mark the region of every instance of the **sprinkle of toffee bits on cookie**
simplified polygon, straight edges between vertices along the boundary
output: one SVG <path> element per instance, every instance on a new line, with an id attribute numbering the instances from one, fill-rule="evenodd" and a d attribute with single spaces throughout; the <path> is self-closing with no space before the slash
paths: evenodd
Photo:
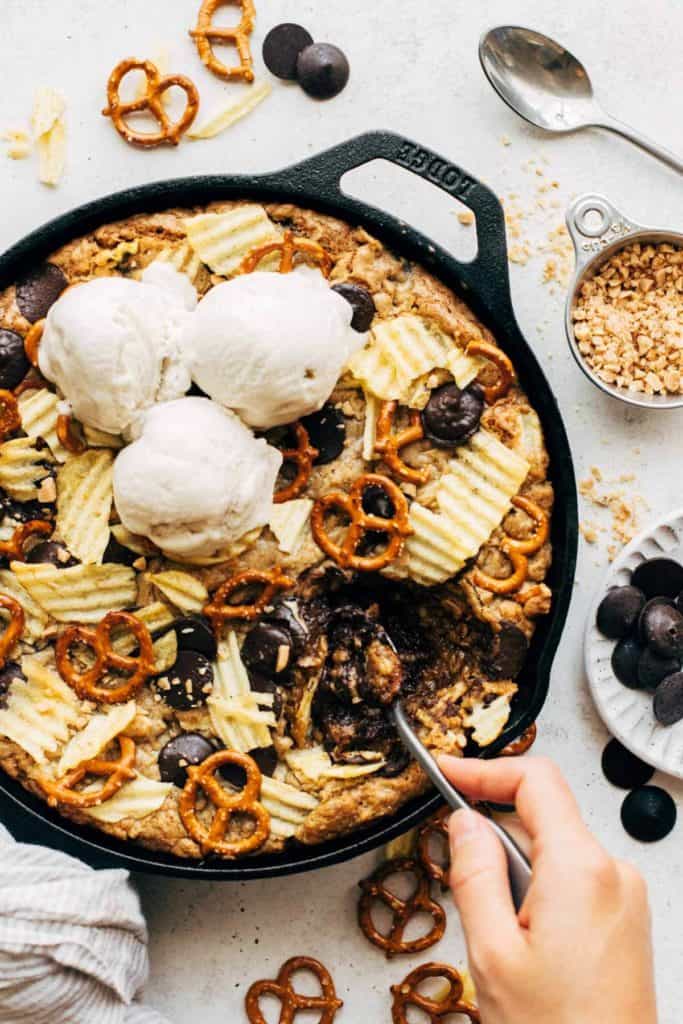
<path id="1" fill-rule="evenodd" d="M 18 386 L 32 367 L 25 353 L 23 338 L 14 331 L 4 328 L 0 328 L 0 389 L 12 390 Z"/>
<path id="2" fill-rule="evenodd" d="M 633 789 L 644 785 L 649 782 L 654 773 L 654 769 L 628 750 L 616 739 L 612 739 L 604 749 L 602 757 L 602 769 L 607 780 L 615 786 L 624 789 Z"/>
<path id="3" fill-rule="evenodd" d="M 195 651 L 185 650 L 179 652 L 176 662 L 169 670 L 156 678 L 154 685 L 164 701 L 176 710 L 189 710 L 205 704 L 212 691 L 214 677 L 211 662 L 203 655 Z"/>
<path id="4" fill-rule="evenodd" d="M 32 324 L 44 318 L 56 300 L 68 286 L 68 281 L 61 269 L 54 264 L 48 262 L 29 273 L 16 284 L 16 302 L 22 316 Z"/>
<path id="5" fill-rule="evenodd" d="M 624 828 L 633 838 L 643 842 L 653 842 L 665 838 L 675 826 L 677 815 L 676 805 L 670 795 L 660 787 L 646 785 L 636 789 L 627 795 L 622 805 L 621 818 Z"/>
<path id="6" fill-rule="evenodd" d="M 300 52 L 313 43 L 313 38 L 307 30 L 298 24 L 290 23 L 283 23 L 270 30 L 263 43 L 263 59 L 266 66 L 273 75 L 284 80 L 295 81 L 297 77 L 297 62 Z"/>

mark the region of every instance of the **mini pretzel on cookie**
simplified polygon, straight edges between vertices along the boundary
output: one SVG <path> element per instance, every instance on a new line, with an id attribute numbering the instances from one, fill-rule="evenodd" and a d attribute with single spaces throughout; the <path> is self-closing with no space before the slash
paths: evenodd
<path id="1" fill-rule="evenodd" d="M 0 639 L 0 669 L 4 667 L 11 652 L 23 633 L 25 622 L 25 614 L 22 605 L 14 598 L 6 594 L 0 594 L 0 607 L 9 612 L 9 620 Z"/>
<path id="2" fill-rule="evenodd" d="M 26 562 L 25 544 L 31 537 L 46 537 L 51 535 L 54 529 L 53 524 L 45 520 L 32 520 L 16 527 L 10 539 L 6 541 L 0 541 L 0 556 L 12 561 Z"/>
<path id="3" fill-rule="evenodd" d="M 507 394 L 514 379 L 515 374 L 513 364 L 504 352 L 496 346 L 484 341 L 474 341 L 469 344 L 465 350 L 467 355 L 477 355 L 492 363 L 497 367 L 499 376 L 498 381 L 493 385 L 487 386 L 481 385 L 486 402 L 490 405 Z"/>
<path id="4" fill-rule="evenodd" d="M 222 78 L 229 80 L 242 80 L 250 84 L 254 80 L 253 61 L 250 46 L 250 36 L 254 28 L 256 14 L 254 0 L 204 0 L 199 10 L 197 26 L 188 33 L 195 41 L 200 58 L 209 71 Z M 213 25 L 213 17 L 217 10 L 228 3 L 235 4 L 241 8 L 241 19 L 235 27 L 219 27 Z M 228 67 L 219 60 L 212 47 L 216 44 L 232 44 L 236 47 L 241 63 L 235 67 Z"/>
<path id="5" fill-rule="evenodd" d="M 58 439 L 64 448 L 72 454 L 82 454 L 88 447 L 87 443 L 79 427 L 76 426 L 76 422 L 71 414 L 59 414 L 57 421 L 57 433 Z"/>
<path id="6" fill-rule="evenodd" d="M 308 432 L 302 423 L 298 422 L 293 426 L 297 447 L 292 449 L 282 449 L 281 453 L 285 462 L 292 462 L 296 464 L 297 470 L 296 475 L 289 485 L 275 492 L 272 502 L 279 504 L 296 498 L 305 488 L 310 477 L 314 461 L 319 455 L 319 450 L 310 445 L 310 440 Z"/>
<path id="7" fill-rule="evenodd" d="M 393 996 L 392 1013 L 392 1024 L 408 1024 L 407 1010 L 410 1006 L 420 1010 L 429 1018 L 429 1024 L 438 1024 L 455 1014 L 466 1016 L 472 1024 L 480 1024 L 481 1019 L 479 1011 L 475 1005 L 464 998 L 464 982 L 460 972 L 450 965 L 432 962 L 418 966 L 400 984 L 390 987 Z M 431 998 L 419 991 L 420 985 L 428 978 L 444 978 L 448 983 L 449 988 L 446 995 L 439 999 Z"/>
<path id="8" fill-rule="evenodd" d="M 120 749 L 119 757 L 113 760 L 98 758 L 86 760 L 60 779 L 52 780 L 42 776 L 38 780 L 47 797 L 48 804 L 53 807 L 60 805 L 78 808 L 87 808 L 97 806 L 114 796 L 125 783 L 136 777 L 137 773 L 135 769 L 136 747 L 133 740 L 124 736 L 117 736 Z M 93 791 L 80 791 L 75 788 L 87 776 L 100 776 L 107 779 L 101 788 Z"/>
<path id="9" fill-rule="evenodd" d="M 38 354 L 44 331 L 46 322 L 45 317 L 32 324 L 24 339 L 24 348 L 26 356 L 33 367 L 37 369 L 39 368 Z"/>
<path id="10" fill-rule="evenodd" d="M 398 954 L 413 954 L 429 948 L 442 938 L 446 927 L 446 915 L 441 905 L 430 897 L 430 879 L 422 865 L 416 860 L 409 858 L 399 858 L 384 862 L 370 877 L 360 882 L 362 892 L 358 906 L 358 922 L 361 929 L 370 942 L 385 952 L 388 958 Z M 415 889 L 409 898 L 402 899 L 384 885 L 385 879 L 399 873 L 412 874 L 415 879 Z M 430 915 L 434 923 L 429 932 L 417 938 L 408 940 L 403 937 L 412 916 L 423 913 Z M 373 919 L 373 908 L 376 903 L 383 903 L 392 912 L 392 922 L 388 935 L 379 931 Z"/>
<path id="11" fill-rule="evenodd" d="M 130 58 L 120 62 L 111 73 L 107 86 L 108 106 L 101 111 L 104 116 L 110 117 L 118 133 L 130 144 L 146 148 L 153 148 L 167 143 L 175 146 L 195 120 L 199 107 L 199 93 L 193 82 L 183 75 L 173 75 L 162 77 L 156 65 L 149 61 Z M 142 71 L 146 78 L 146 94 L 140 98 L 130 102 L 122 102 L 119 93 L 121 81 L 132 70 Z M 163 94 L 175 85 L 186 93 L 185 109 L 178 121 L 172 122 L 163 104 Z M 128 115 L 145 111 L 149 111 L 160 126 L 158 132 L 142 132 L 133 130 L 125 120 Z"/>
<path id="12" fill-rule="evenodd" d="M 238 274 L 246 274 L 254 272 L 265 257 L 275 252 L 282 252 L 278 271 L 282 273 L 290 273 L 294 268 L 295 259 L 297 252 L 310 257 L 319 267 L 324 276 L 328 279 L 333 266 L 332 258 L 321 245 L 309 239 L 294 235 L 291 231 L 285 231 L 282 239 L 255 249 L 246 256 L 239 268 Z"/>
<path id="13" fill-rule="evenodd" d="M 74 690 L 81 699 L 111 704 L 128 701 L 139 691 L 147 679 L 155 673 L 155 660 L 151 637 L 146 625 L 133 614 L 123 611 L 110 611 L 93 630 L 81 625 L 70 625 L 59 637 L 56 644 L 56 661 L 59 674 Z M 138 655 L 124 655 L 116 652 L 111 646 L 111 631 L 116 626 L 125 626 L 134 636 L 139 648 Z M 70 656 L 71 648 L 77 644 L 89 647 L 95 654 L 95 661 L 91 668 L 82 672 L 76 669 Z M 132 673 L 118 685 L 110 687 L 99 685 L 108 669 Z"/>
<path id="14" fill-rule="evenodd" d="M 311 512 L 311 529 L 314 538 L 319 547 L 341 567 L 367 571 L 376 571 L 387 566 L 401 553 L 406 538 L 412 531 L 409 520 L 408 504 L 404 495 L 395 483 L 383 475 L 369 473 L 361 476 L 355 481 L 348 493 L 337 491 L 327 493 L 316 501 Z M 373 485 L 382 489 L 393 504 L 394 514 L 390 519 L 364 512 L 363 496 L 366 489 Z M 328 534 L 325 525 L 325 518 L 328 512 L 338 510 L 346 514 L 351 519 L 342 544 L 336 543 Z M 387 547 L 376 555 L 362 556 L 356 553 L 367 531 L 378 531 L 388 537 Z"/>
<path id="15" fill-rule="evenodd" d="M 382 456 L 383 460 L 399 480 L 416 484 L 424 484 L 430 478 L 428 469 L 417 469 L 407 465 L 399 456 L 402 448 L 424 438 L 424 431 L 419 410 L 412 410 L 410 414 L 410 426 L 399 433 L 395 434 L 391 431 L 398 405 L 397 401 L 387 401 L 382 404 L 377 421 L 376 432 L 375 451 Z"/>
<path id="16" fill-rule="evenodd" d="M 512 566 L 512 572 L 508 577 L 502 578 L 493 577 L 476 567 L 472 574 L 472 582 L 478 587 L 499 595 L 514 593 L 520 589 L 528 576 L 528 561 L 526 557 L 510 545 L 509 540 L 504 540 L 500 546 L 500 550 L 506 555 Z"/>
<path id="17" fill-rule="evenodd" d="M 292 1024 L 295 1017 L 300 1011 L 319 1011 L 318 1024 L 332 1024 L 337 1012 L 343 1005 L 343 1001 L 337 998 L 335 987 L 331 975 L 320 961 L 306 956 L 296 956 L 287 960 L 280 969 L 275 981 L 267 980 L 256 981 L 249 988 L 245 1001 L 245 1008 L 250 1024 L 266 1024 L 260 1005 L 261 996 L 272 996 L 279 1000 L 281 1007 L 279 1024 Z M 320 983 L 321 995 L 317 996 L 302 995 L 294 989 L 292 980 L 294 973 L 307 971 L 313 974 Z"/>
<path id="18" fill-rule="evenodd" d="M 278 566 L 273 569 L 264 571 L 254 570 L 245 570 L 226 580 L 215 592 L 210 602 L 204 606 L 203 613 L 211 622 L 216 631 L 227 621 L 240 620 L 250 621 L 259 617 L 278 592 L 294 586 L 294 580 L 283 573 L 281 568 Z M 260 584 L 264 587 L 257 599 L 248 604 L 230 604 L 227 599 L 239 590 L 253 584 Z"/>
<path id="19" fill-rule="evenodd" d="M 21 417 L 16 396 L 11 391 L 4 389 L 0 389 L 0 440 L 3 440 L 21 428 Z"/>
<path id="20" fill-rule="evenodd" d="M 187 832 L 200 846 L 204 854 L 216 853 L 223 857 L 232 859 L 260 848 L 268 837 L 270 829 L 270 814 L 259 802 L 262 775 L 255 761 L 247 755 L 234 750 L 220 750 L 203 761 L 199 766 L 187 766 L 187 781 L 179 799 L 179 813 Z M 232 793 L 225 789 L 215 777 L 216 770 L 228 763 L 244 770 L 246 781 L 240 793 Z M 230 840 L 225 838 L 233 815 L 247 816 L 253 820 L 254 828 L 251 834 Z M 217 810 L 208 830 L 198 817 L 196 804 L 201 789 Z"/>
<path id="21" fill-rule="evenodd" d="M 511 499 L 513 506 L 522 510 L 535 521 L 536 529 L 534 534 L 531 538 L 524 540 L 518 540 L 508 536 L 507 543 L 509 547 L 524 555 L 529 555 L 538 552 L 547 541 L 549 533 L 549 519 L 547 513 L 536 503 L 524 497 L 517 496 Z"/>

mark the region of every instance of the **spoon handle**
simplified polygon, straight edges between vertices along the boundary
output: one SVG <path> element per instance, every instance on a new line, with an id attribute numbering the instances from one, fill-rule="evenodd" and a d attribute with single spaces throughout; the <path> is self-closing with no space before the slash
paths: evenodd
<path id="1" fill-rule="evenodd" d="M 398 732 L 404 744 L 418 762 L 449 805 L 457 811 L 469 807 L 467 801 L 450 783 L 439 767 L 436 761 L 415 734 L 400 704 L 396 702 L 392 709 L 392 715 Z M 515 909 L 519 910 L 523 902 L 530 884 L 532 875 L 529 860 L 505 829 L 492 819 L 485 819 L 498 837 L 503 847 L 507 861 L 511 893 Z"/>
<path id="2" fill-rule="evenodd" d="M 655 142 L 637 130 L 615 118 L 605 111 L 601 111 L 601 119 L 596 122 L 596 126 L 612 131 L 620 135 L 670 166 L 680 174 L 683 174 L 683 160 L 669 150 Z"/>

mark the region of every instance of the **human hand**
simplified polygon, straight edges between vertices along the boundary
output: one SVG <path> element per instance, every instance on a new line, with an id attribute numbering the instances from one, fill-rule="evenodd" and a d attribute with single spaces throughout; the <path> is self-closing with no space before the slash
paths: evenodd
<path id="1" fill-rule="evenodd" d="M 513 804 L 532 842 L 533 881 L 518 916 L 513 909 L 503 848 L 484 818 L 472 810 L 456 811 L 450 818 L 451 886 L 466 936 L 471 970 L 477 989 L 483 1024 L 657 1024 L 648 900 L 645 883 L 633 866 L 610 857 L 586 828 L 569 787 L 554 762 L 541 758 L 502 759 L 487 761 L 440 756 L 439 766 L 459 790 L 473 799 Z"/>

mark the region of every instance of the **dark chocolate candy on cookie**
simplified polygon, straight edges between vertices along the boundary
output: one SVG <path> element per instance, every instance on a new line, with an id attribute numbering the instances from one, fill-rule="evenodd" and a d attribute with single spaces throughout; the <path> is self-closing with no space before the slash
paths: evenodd
<path id="1" fill-rule="evenodd" d="M 625 830 L 634 838 L 644 842 L 658 841 L 670 833 L 676 822 L 677 813 L 675 803 L 669 794 L 658 786 L 642 786 L 629 793 L 622 804 L 621 819 Z"/>
<path id="2" fill-rule="evenodd" d="M 22 315 L 32 323 L 44 318 L 51 307 L 67 286 L 68 282 L 61 269 L 54 264 L 47 262 L 24 277 L 16 286 L 16 303 Z"/>
<path id="3" fill-rule="evenodd" d="M 19 664 L 9 660 L 0 671 L 0 708 L 5 708 L 7 701 L 7 696 L 9 688 L 15 680 L 24 680 L 25 678 Z"/>
<path id="4" fill-rule="evenodd" d="M 449 447 L 465 442 L 478 430 L 485 403 L 482 389 L 475 382 L 462 389 L 453 383 L 444 385 L 432 391 L 428 402 L 422 413 L 422 424 L 426 437 L 439 447 Z"/>
<path id="5" fill-rule="evenodd" d="M 657 687 L 654 697 L 653 706 L 655 716 L 662 725 L 670 726 L 683 719 L 683 672 L 678 671 L 664 678 Z"/>
<path id="6" fill-rule="evenodd" d="M 637 672 L 640 685 L 645 689 L 654 690 L 664 678 L 680 669 L 680 660 L 673 658 L 661 658 L 648 648 L 642 651 L 639 659 Z"/>
<path id="7" fill-rule="evenodd" d="M 511 622 L 501 621 L 499 630 L 493 636 L 488 663 L 490 674 L 496 679 L 514 679 L 522 669 L 528 650 L 528 641 L 524 632 Z"/>
<path id="8" fill-rule="evenodd" d="M 602 767 L 604 775 L 611 784 L 623 789 L 633 789 L 644 785 L 653 777 L 654 769 L 628 750 L 616 739 L 612 739 L 605 747 L 602 757 Z"/>
<path id="9" fill-rule="evenodd" d="M 131 567 L 140 557 L 140 555 L 120 543 L 114 535 L 115 534 L 111 534 L 103 556 L 103 563 L 115 563 Z"/>
<path id="10" fill-rule="evenodd" d="M 394 504 L 384 488 L 377 484 L 371 484 L 364 489 L 362 497 L 362 505 L 363 509 L 367 514 L 382 518 L 391 519 L 395 513 Z"/>
<path id="11" fill-rule="evenodd" d="M 640 679 L 638 673 L 639 662 L 643 649 L 635 637 L 628 636 L 619 640 L 614 648 L 611 658 L 611 666 L 618 680 L 624 685 L 633 689 L 640 689 L 644 684 Z"/>
<path id="12" fill-rule="evenodd" d="M 672 604 L 657 602 L 656 600 L 648 603 L 641 614 L 639 625 L 643 639 L 651 651 L 660 657 L 681 657 L 683 653 L 683 615 Z"/>
<path id="13" fill-rule="evenodd" d="M 308 433 L 311 446 L 317 449 L 319 454 L 314 461 L 314 465 L 323 465 L 332 462 L 343 452 L 346 436 L 346 428 L 343 413 L 332 404 L 328 402 L 319 410 L 303 418 L 301 422 Z"/>
<path id="14" fill-rule="evenodd" d="M 277 753 L 273 745 L 263 748 L 254 748 L 246 754 L 254 760 L 262 775 L 272 776 L 278 761 Z M 219 768 L 219 773 L 223 779 L 237 788 L 242 788 L 246 781 L 246 774 L 240 766 L 228 762 Z"/>
<path id="15" fill-rule="evenodd" d="M 166 672 L 156 678 L 155 685 L 158 692 L 166 703 L 178 710 L 188 710 L 205 704 L 212 691 L 213 683 L 213 669 L 211 663 L 203 654 L 189 650 L 181 650 L 178 654 L 175 664 Z"/>
<path id="16" fill-rule="evenodd" d="M 255 692 L 273 694 L 274 698 L 272 708 L 275 717 L 278 718 L 282 710 L 282 698 L 278 690 L 278 685 L 282 682 L 279 679 L 277 684 L 271 679 L 259 673 L 247 670 L 251 689 Z"/>
<path id="17" fill-rule="evenodd" d="M 346 299 L 353 308 L 353 317 L 350 326 L 359 333 L 366 333 L 371 327 L 376 311 L 376 307 L 371 293 L 367 288 L 354 282 L 342 282 L 332 286 L 332 290 L 336 292 Z"/>
<path id="18" fill-rule="evenodd" d="M 175 621 L 172 628 L 176 635 L 179 651 L 184 650 L 195 651 L 203 655 L 211 661 L 215 660 L 217 653 L 217 646 L 214 633 L 207 619 L 199 615 L 192 615 L 180 618 Z"/>
<path id="19" fill-rule="evenodd" d="M 674 560 L 666 558 L 654 558 L 643 562 L 633 571 L 631 579 L 632 585 L 640 589 L 648 599 L 660 596 L 675 598 L 683 589 L 683 566 Z"/>
<path id="20" fill-rule="evenodd" d="M 79 560 L 72 555 L 63 543 L 51 540 L 38 542 L 31 548 L 26 556 L 26 562 L 33 564 L 49 564 L 61 569 L 69 568 L 79 564 Z"/>
<path id="21" fill-rule="evenodd" d="M 158 762 L 160 777 L 163 782 L 171 782 L 181 789 L 187 780 L 187 766 L 192 765 L 199 765 L 216 751 L 214 745 L 200 733 L 182 733 L 169 741 L 163 746 L 158 755 Z"/>
<path id="22" fill-rule="evenodd" d="M 623 586 L 610 589 L 599 605 L 596 618 L 597 627 L 604 636 L 613 639 L 618 639 L 630 633 L 636 623 L 645 603 L 645 598 L 642 592 L 634 586 Z"/>
<path id="23" fill-rule="evenodd" d="M 297 60 L 300 52 L 313 43 L 313 38 L 307 30 L 298 24 L 290 23 L 283 23 L 270 30 L 263 43 L 263 59 L 266 66 L 271 73 L 281 79 L 294 81 L 297 77 Z"/>
<path id="24" fill-rule="evenodd" d="M 241 653 L 242 659 L 249 670 L 267 676 L 276 677 L 289 670 L 293 661 L 294 643 L 291 633 L 283 624 L 262 620 L 253 627 L 245 638 Z"/>
<path id="25" fill-rule="evenodd" d="M 13 390 L 24 378 L 30 369 L 31 365 L 25 353 L 23 337 L 11 330 L 0 327 L 0 388 L 7 390 Z"/>
<path id="26" fill-rule="evenodd" d="M 350 74 L 349 62 L 344 53 L 336 46 L 326 43 L 313 43 L 300 52 L 297 61 L 297 79 L 306 93 L 316 99 L 329 99 L 339 94 L 347 84 Z"/>

